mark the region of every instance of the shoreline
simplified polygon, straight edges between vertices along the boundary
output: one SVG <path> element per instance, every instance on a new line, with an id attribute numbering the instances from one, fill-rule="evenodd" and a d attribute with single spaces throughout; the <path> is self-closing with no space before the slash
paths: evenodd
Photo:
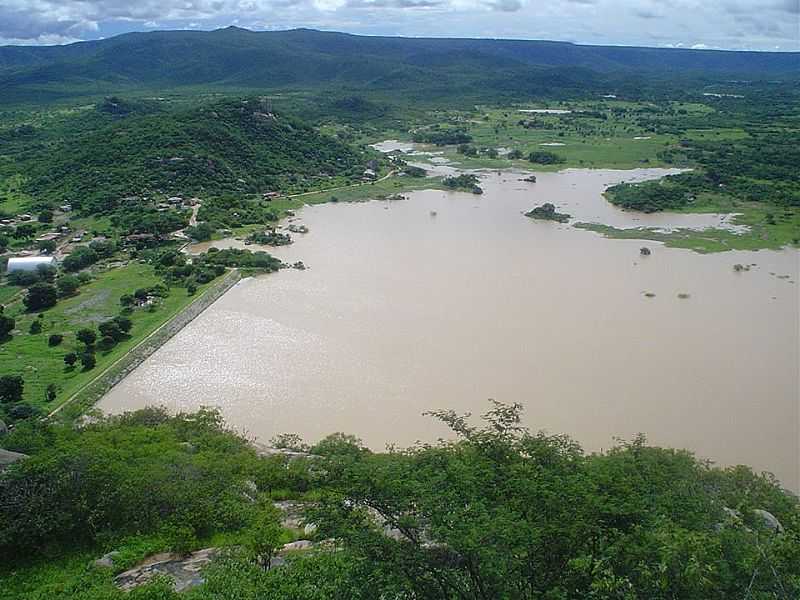
<path id="1" fill-rule="evenodd" d="M 66 415 L 68 418 L 75 419 L 80 417 L 97 404 L 101 398 L 122 381 L 143 362 L 239 282 L 243 278 L 237 268 L 225 274 L 221 281 L 214 284 L 196 299 L 157 328 L 135 346 L 48 414 L 49 418 Z"/>

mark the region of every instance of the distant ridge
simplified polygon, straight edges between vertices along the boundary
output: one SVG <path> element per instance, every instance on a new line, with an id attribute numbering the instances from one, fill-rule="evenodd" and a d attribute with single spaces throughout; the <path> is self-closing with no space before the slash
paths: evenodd
<path id="1" fill-rule="evenodd" d="M 100 92 L 125 86 L 148 87 L 173 87 L 205 85 L 269 88 L 324 85 L 368 86 L 380 89 L 400 89 L 411 85 L 435 85 L 465 76 L 485 78 L 497 73 L 522 77 L 552 69 L 582 69 L 600 74 L 697 75 L 712 78 L 797 78 L 800 73 L 800 53 L 783 53 L 582 45 L 564 42 L 492 39 L 377 37 L 305 29 L 259 32 L 233 27 L 209 31 L 160 31 L 124 34 L 106 39 L 59 46 L 34 47 L 0 46 L 0 91 L 7 93 L 46 88 L 54 92 L 59 86 Z"/>

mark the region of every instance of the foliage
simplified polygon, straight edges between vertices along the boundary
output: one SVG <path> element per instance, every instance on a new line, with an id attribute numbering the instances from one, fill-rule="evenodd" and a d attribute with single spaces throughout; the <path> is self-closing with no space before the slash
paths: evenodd
<path id="1" fill-rule="evenodd" d="M 56 287 L 48 283 L 40 282 L 32 285 L 23 299 L 26 309 L 30 311 L 39 311 L 56 305 L 58 298 L 58 293 Z"/>
<path id="2" fill-rule="evenodd" d="M 566 162 L 565 158 L 555 153 L 547 151 L 533 151 L 528 154 L 528 161 L 536 164 L 549 165 L 560 164 Z"/>
<path id="3" fill-rule="evenodd" d="M 0 403 L 8 403 L 21 401 L 24 387 L 24 381 L 22 377 L 18 375 L 2 375 L 0 378 Z"/>
<path id="4" fill-rule="evenodd" d="M 560 213 L 556 211 L 556 207 L 551 203 L 546 203 L 525 213 L 525 216 L 536 219 L 547 220 L 551 220 L 563 223 L 569 221 L 571 215 L 564 213 Z"/>
<path id="5" fill-rule="evenodd" d="M 155 531 L 171 523 L 190 528 L 198 535 L 207 535 L 216 529 L 242 525 L 251 508 L 241 493 L 241 485 L 248 474 L 256 470 L 256 455 L 242 439 L 225 431 L 218 413 L 204 411 L 191 415 L 168 416 L 162 409 L 147 409 L 102 420 L 77 430 L 68 425 L 28 422 L 21 424 L 4 441 L 6 447 L 33 455 L 0 478 L 0 555 L 7 559 L 48 552 L 86 542 L 97 542 L 129 533 Z"/>
<path id="6" fill-rule="evenodd" d="M 442 183 L 447 188 L 459 190 L 466 190 L 476 194 L 482 194 L 483 191 L 478 184 L 480 179 L 475 175 L 471 174 L 462 174 L 460 175 L 445 178 Z"/>

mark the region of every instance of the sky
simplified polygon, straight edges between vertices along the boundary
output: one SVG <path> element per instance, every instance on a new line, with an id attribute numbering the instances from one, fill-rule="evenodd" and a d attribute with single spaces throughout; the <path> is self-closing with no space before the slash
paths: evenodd
<path id="1" fill-rule="evenodd" d="M 0 44 L 57 44 L 108 37 L 126 32 L 166 29 L 191 29 L 208 30 L 233 25 L 255 30 L 271 30 L 304 27 L 371 35 L 540 39 L 567 41 L 578 43 L 667 47 L 800 51 L 800 0 L 305 0 L 0 0 Z"/>

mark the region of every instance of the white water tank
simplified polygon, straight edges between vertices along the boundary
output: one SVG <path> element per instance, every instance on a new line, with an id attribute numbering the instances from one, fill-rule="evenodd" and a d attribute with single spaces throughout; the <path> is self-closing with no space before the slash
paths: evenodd
<path id="1" fill-rule="evenodd" d="M 54 257 L 50 256 L 38 256 L 34 257 L 13 257 L 8 260 L 7 271 L 9 273 L 16 271 L 35 271 L 39 266 L 54 267 L 56 266 Z"/>

